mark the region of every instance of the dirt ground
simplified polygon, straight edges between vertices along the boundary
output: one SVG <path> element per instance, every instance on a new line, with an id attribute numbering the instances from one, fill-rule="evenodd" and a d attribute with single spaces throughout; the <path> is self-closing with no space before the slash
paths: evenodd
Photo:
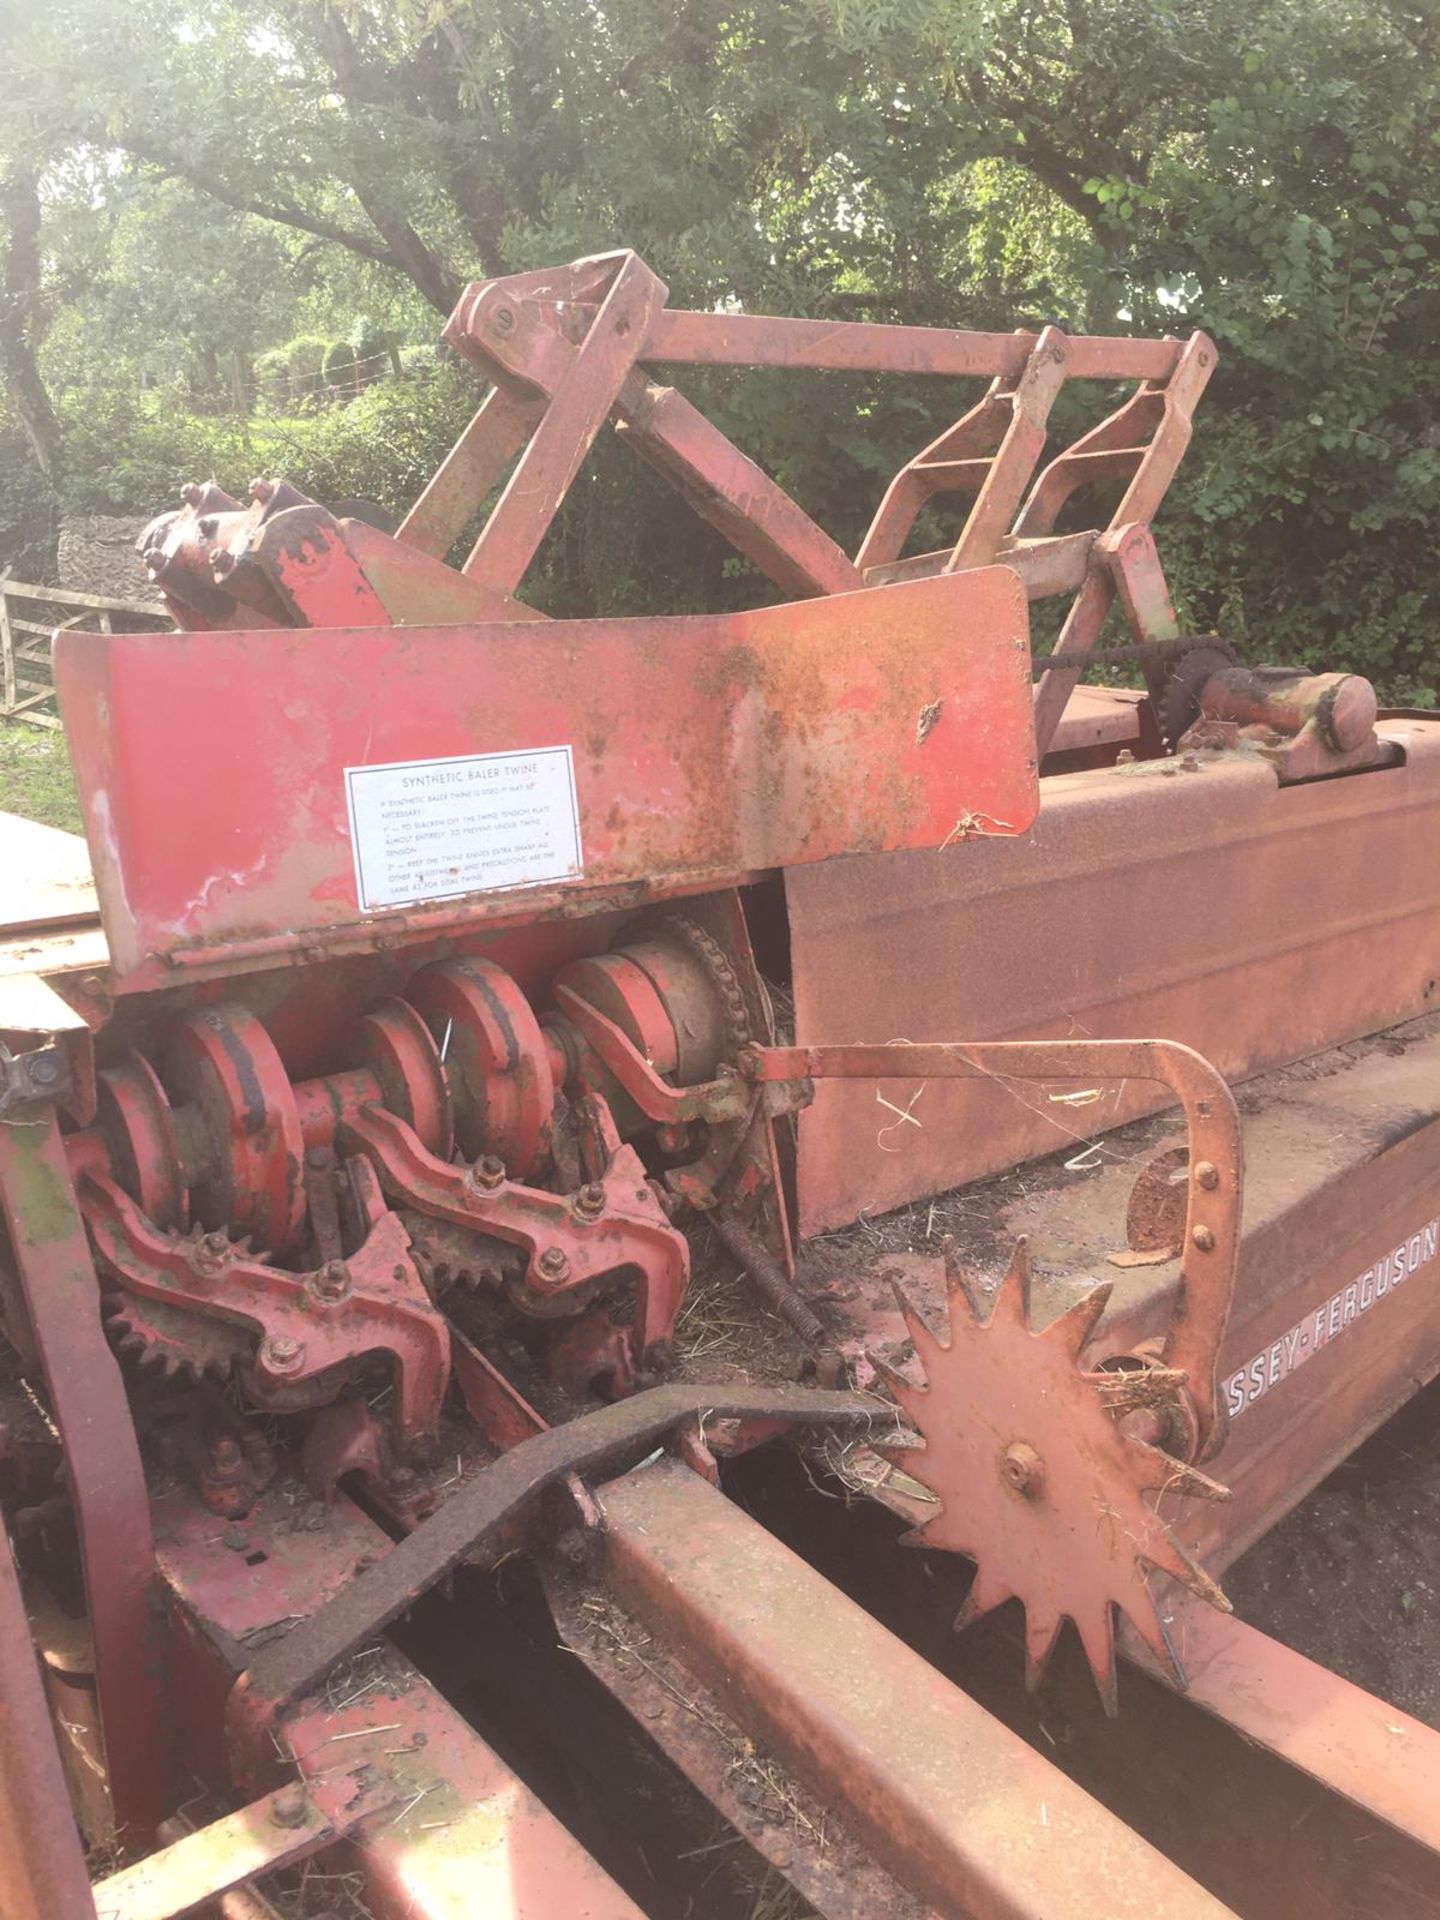
<path id="1" fill-rule="evenodd" d="M 1440 1386 L 1439 1381 L 1426 1390 L 1231 1569 L 1223 1584 L 1241 1616 L 1278 1639 L 1436 1728 L 1440 1728 Z"/>

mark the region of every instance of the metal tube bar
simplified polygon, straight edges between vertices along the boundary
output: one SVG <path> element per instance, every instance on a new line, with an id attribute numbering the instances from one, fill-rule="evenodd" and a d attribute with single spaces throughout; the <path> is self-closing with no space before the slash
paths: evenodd
<path id="1" fill-rule="evenodd" d="M 645 361 L 933 374 L 937 375 L 1017 378 L 1023 371 L 1038 338 L 1034 333 L 979 333 L 937 328 L 666 310 L 656 316 L 647 330 L 639 358 Z M 1177 340 L 1076 335 L 1068 340 L 1069 376 L 1102 379 L 1166 380 L 1176 370 L 1184 345 Z"/>
<path id="2" fill-rule="evenodd" d="M 603 1489 L 606 1568 L 616 1596 L 715 1690 L 726 1710 L 838 1813 L 884 1866 L 943 1912 L 982 1920 L 1092 1920 L 1101 1907 L 1109 1920 L 1220 1920 L 1229 1910 L 691 1470 L 661 1465 L 627 1476 Z"/>
<path id="3" fill-rule="evenodd" d="M 465 575 L 511 594 L 523 577 L 632 366 L 646 326 L 663 301 L 666 289 L 634 255 L 627 258 L 541 419 L 464 564 Z"/>

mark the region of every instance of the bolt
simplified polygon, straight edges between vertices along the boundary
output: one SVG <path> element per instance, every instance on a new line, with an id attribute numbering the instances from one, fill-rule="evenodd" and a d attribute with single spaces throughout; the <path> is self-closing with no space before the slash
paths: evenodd
<path id="1" fill-rule="evenodd" d="M 232 1254 L 231 1244 L 224 1233 L 207 1233 L 195 1241 L 189 1248 L 186 1255 L 186 1264 L 199 1279 L 213 1279 L 228 1269 Z"/>
<path id="2" fill-rule="evenodd" d="M 1195 1247 L 1202 1252 L 1208 1252 L 1213 1250 L 1216 1244 L 1216 1238 L 1214 1232 L 1208 1225 L 1198 1224 L 1192 1229 L 1191 1240 Z"/>
<path id="3" fill-rule="evenodd" d="M 503 1161 L 494 1155 L 486 1155 L 477 1161 L 468 1176 L 469 1184 L 482 1191 L 493 1191 L 505 1182 L 506 1169 Z"/>
<path id="4" fill-rule="evenodd" d="M 59 1062 L 51 1055 L 42 1053 L 35 1056 L 30 1064 L 30 1078 L 35 1085 L 43 1087 L 53 1086 L 59 1078 Z"/>
<path id="5" fill-rule="evenodd" d="M 1215 1190 L 1219 1183 L 1219 1171 L 1213 1163 L 1206 1161 L 1196 1163 L 1194 1172 L 1197 1185 L 1206 1190 Z"/>
<path id="6" fill-rule="evenodd" d="M 334 1259 L 326 1262 L 312 1277 L 311 1285 L 317 1297 L 328 1302 L 342 1301 L 350 1291 L 351 1279 L 347 1264 L 342 1260 Z"/>
<path id="7" fill-rule="evenodd" d="M 307 1148 L 305 1157 L 306 1165 L 310 1170 L 319 1171 L 334 1166 L 334 1156 L 330 1148 L 324 1145 L 313 1145 Z"/>
<path id="8" fill-rule="evenodd" d="M 304 1349 L 302 1344 L 293 1337 L 283 1335 L 266 1339 L 261 1346 L 259 1358 L 262 1366 L 268 1372 L 282 1374 L 293 1373 L 304 1365 Z"/>
<path id="9" fill-rule="evenodd" d="M 272 1802 L 272 1819 L 282 1827 L 295 1828 L 304 1824 L 307 1817 L 308 1807 L 304 1788 L 296 1783 L 278 1790 Z"/>
<path id="10" fill-rule="evenodd" d="M 215 1440 L 210 1450 L 210 1472 L 213 1478 L 233 1478 L 242 1466 L 242 1449 L 232 1436 L 221 1436 Z"/>
<path id="11" fill-rule="evenodd" d="M 546 1249 L 540 1256 L 538 1264 L 540 1272 L 549 1280 L 559 1281 L 565 1278 L 569 1270 L 569 1262 L 565 1253 L 561 1248 L 552 1246 Z"/>
<path id="12" fill-rule="evenodd" d="M 1126 746 L 1118 751 L 1115 762 L 1116 766 L 1127 766 L 1133 764 L 1135 760 L 1135 754 Z"/>
<path id="13" fill-rule="evenodd" d="M 498 333 L 507 334 L 514 329 L 516 317 L 513 310 L 507 307 L 498 307 L 492 317 L 493 326 Z"/>
<path id="14" fill-rule="evenodd" d="M 181 499 L 184 504 L 193 508 L 198 507 L 203 497 L 203 491 L 200 486 L 194 483 L 188 483 L 181 488 Z"/>
<path id="15" fill-rule="evenodd" d="M 1180 761 L 1180 765 L 1183 772 L 1191 773 L 1201 770 L 1199 760 L 1192 754 L 1185 754 Z"/>
<path id="16" fill-rule="evenodd" d="M 1002 1456 L 1000 1467 L 1001 1475 L 1013 1489 L 1032 1500 L 1042 1491 L 1044 1482 L 1044 1463 L 1037 1451 L 1023 1440 L 1011 1444 Z"/>
<path id="17" fill-rule="evenodd" d="M 574 1198 L 575 1211 L 585 1217 L 594 1218 L 603 1212 L 606 1204 L 606 1194 L 603 1185 L 599 1183 L 589 1183 L 580 1188 Z"/>
<path id="18" fill-rule="evenodd" d="M 268 503 L 274 492 L 274 482 L 263 478 L 255 478 L 250 484 L 248 491 L 251 499 L 260 503 Z"/>

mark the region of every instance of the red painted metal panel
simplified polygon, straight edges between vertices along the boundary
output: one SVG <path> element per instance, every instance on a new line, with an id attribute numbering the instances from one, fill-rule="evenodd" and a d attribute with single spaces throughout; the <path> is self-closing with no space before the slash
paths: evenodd
<path id="1" fill-rule="evenodd" d="M 1440 722 L 1408 717 L 1381 723 L 1381 734 L 1404 745 L 1405 765 L 1282 789 L 1263 762 L 1207 756 L 1193 774 L 1168 761 L 1047 779 L 1039 818 L 1025 839 L 863 859 L 787 875 L 799 1042 L 806 1045 L 893 1040 L 1162 1036 L 1191 1045 L 1235 1081 L 1432 1009 L 1440 1002 Z M 1025 1087 L 933 1084 L 917 1097 L 920 1078 L 888 1095 L 915 1123 L 894 1126 L 869 1086 L 822 1085 L 800 1121 L 799 1182 L 802 1233 L 812 1234 L 1068 1146 L 1074 1150 L 1155 1104 L 1133 1083 L 1086 1108 L 1059 1107 Z"/>
<path id="2" fill-rule="evenodd" d="M 467 627 L 60 637 L 55 672 L 80 782 L 102 911 L 118 975 L 160 977 L 157 957 L 191 948 L 293 940 L 364 921 L 390 932 L 429 922 L 446 888 L 429 886 L 419 907 L 367 918 L 358 902 L 345 770 L 478 754 L 571 749 L 579 820 L 580 865 L 539 885 L 465 895 L 458 915 L 479 922 L 499 912 L 600 909 L 632 882 L 658 893 L 852 851 L 937 846 L 972 829 L 1022 832 L 1036 810 L 1025 595 L 1012 571 L 996 568 L 772 608 L 718 616 Z"/>

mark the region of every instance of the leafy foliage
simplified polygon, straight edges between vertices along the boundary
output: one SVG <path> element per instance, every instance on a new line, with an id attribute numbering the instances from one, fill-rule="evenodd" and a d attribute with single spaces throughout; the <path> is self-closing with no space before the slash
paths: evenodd
<path id="1" fill-rule="evenodd" d="M 463 281 L 632 244 L 669 280 L 674 304 L 1004 328 L 1056 318 L 1078 330 L 1211 331 L 1221 360 L 1159 533 L 1185 621 L 1232 635 L 1252 656 L 1358 666 L 1399 699 L 1432 702 L 1440 682 L 1429 535 L 1440 514 L 1440 112 L 1440 13 L 1394 0 L 803 0 L 673 1 L 325 0 L 54 0 L 42 9 L 0 0 L 0 33 L 14 105 L 0 134 L 0 178 L 39 178 L 45 213 L 45 287 L 21 328 L 53 396 L 65 443 L 51 483 L 74 505 L 146 512 L 211 471 L 232 485 L 276 467 L 320 497 L 366 493 L 399 510 L 433 469 L 479 395 L 428 346 Z M 711 372 L 686 376 L 686 388 L 843 540 L 858 537 L 889 472 L 967 402 L 961 385 Z M 578 613 L 744 600 L 759 585 L 648 473 L 602 446 L 541 553 L 535 590 L 549 607 Z M 316 397 L 350 354 L 365 364 L 394 348 L 406 377 L 336 405 Z M 0 542 L 41 483 L 20 440 L 0 465 Z"/>

